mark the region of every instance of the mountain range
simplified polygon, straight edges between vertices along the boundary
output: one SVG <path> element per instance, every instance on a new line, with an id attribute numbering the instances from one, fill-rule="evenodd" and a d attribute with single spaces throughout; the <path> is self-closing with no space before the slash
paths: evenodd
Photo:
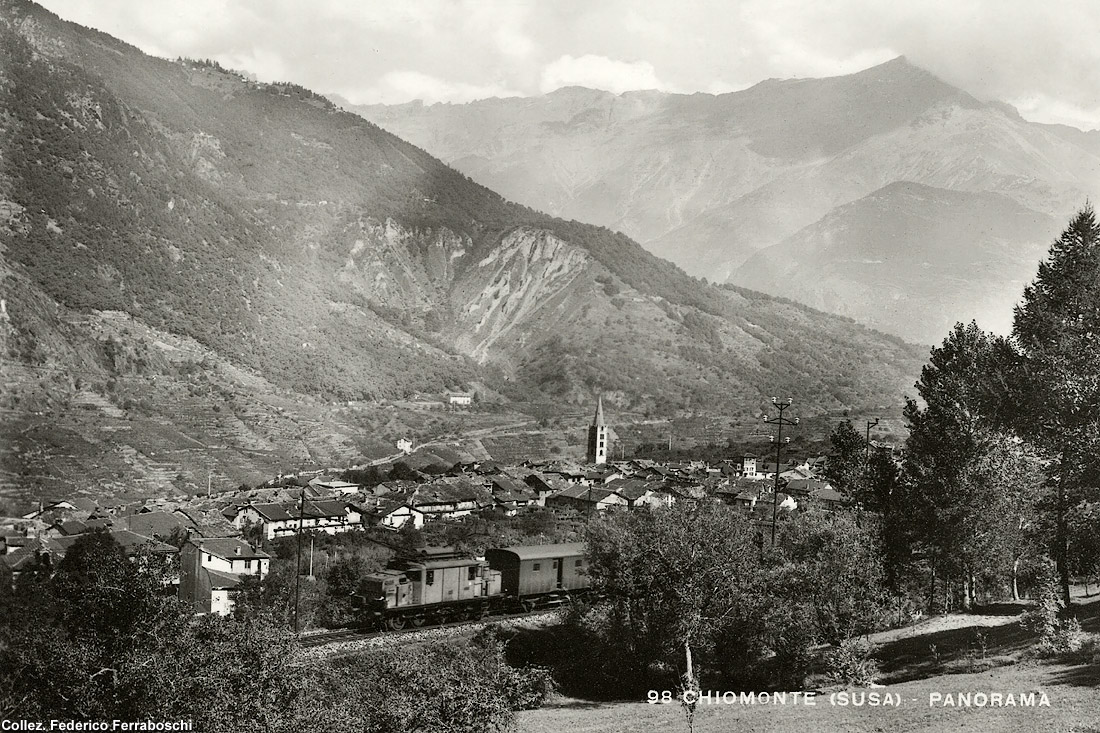
<path id="1" fill-rule="evenodd" d="M 506 408 L 520 401 L 589 406 L 599 392 L 611 406 L 658 415 L 693 410 L 754 418 L 772 394 L 795 397 L 807 415 L 898 404 L 919 369 L 923 349 L 835 316 L 738 286 L 706 284 L 607 228 L 557 218 L 509 201 L 409 143 L 301 86 L 259 83 L 210 61 L 155 58 L 101 32 L 66 22 L 30 1 L 0 0 L 0 145 L 5 153 L 0 178 L 0 383 L 2 490 L 37 496 L 66 487 L 156 490 L 168 485 L 180 490 L 254 479 L 289 463 L 349 462 L 380 450 L 411 427 L 382 402 L 451 389 L 473 389 Z M 416 418 L 424 435 L 454 429 L 448 418 Z M 367 404 L 369 415 L 348 410 L 348 403 Z"/>
<path id="2" fill-rule="evenodd" d="M 334 97 L 338 103 L 423 148 L 510 199 L 559 215 L 621 230 L 693 275 L 754 288 L 838 313 L 917 342 L 937 343 L 957 320 L 976 318 L 986 327 L 1005 332 L 1010 326 L 1011 308 L 1052 239 L 1087 198 L 1100 195 L 1100 133 L 1028 122 L 1006 103 L 979 100 L 900 57 L 862 72 L 833 78 L 768 80 L 742 91 L 718 95 L 645 91 L 620 94 L 570 87 L 535 98 L 488 99 L 464 104 L 353 105 Z"/>

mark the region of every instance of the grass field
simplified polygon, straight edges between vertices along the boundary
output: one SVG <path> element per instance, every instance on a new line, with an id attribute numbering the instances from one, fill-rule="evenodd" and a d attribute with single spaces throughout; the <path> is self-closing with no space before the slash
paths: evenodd
<path id="1" fill-rule="evenodd" d="M 787 704 L 700 704 L 695 719 L 695 733 L 734 731 L 778 733 L 814 733 L 818 731 L 889 732 L 914 731 L 1005 731 L 1015 733 L 1100 733 L 1100 665 L 1042 661 L 1028 656 L 1031 640 L 1016 620 L 1023 604 L 1005 604 L 979 614 L 936 617 L 906 628 L 875 635 L 884 685 L 871 690 L 851 690 L 847 693 L 877 693 L 882 700 L 888 694 L 898 705 L 841 704 L 841 698 L 830 696 L 835 690 L 820 690 L 812 707 L 788 698 Z M 602 703 L 560 697 L 539 710 L 520 713 L 520 733 L 643 733 L 686 733 L 688 727 L 679 704 L 649 704 L 643 700 Z M 1076 614 L 1087 632 L 1100 632 L 1100 595 L 1083 597 L 1079 590 Z M 978 706 L 973 693 L 1001 693 L 1002 701 L 1034 693 L 1035 706 Z M 971 706 L 945 705 L 948 693 L 957 701 L 959 693 L 971 693 Z M 1050 705 L 1040 705 L 1044 692 Z"/>

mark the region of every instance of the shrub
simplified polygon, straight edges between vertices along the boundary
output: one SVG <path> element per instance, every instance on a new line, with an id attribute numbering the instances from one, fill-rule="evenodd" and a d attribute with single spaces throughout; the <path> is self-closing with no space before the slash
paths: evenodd
<path id="1" fill-rule="evenodd" d="M 1035 652 L 1040 656 L 1046 657 L 1077 652 L 1084 642 L 1085 636 L 1078 621 L 1074 619 L 1061 619 L 1059 615 L 1063 607 L 1052 568 L 1048 565 L 1041 578 L 1036 605 L 1024 613 L 1020 623 L 1024 629 L 1039 637 Z"/>
<path id="2" fill-rule="evenodd" d="M 826 653 L 824 658 L 827 676 L 830 681 L 847 686 L 867 687 L 872 684 L 879 672 L 877 662 L 872 658 L 873 646 L 869 641 L 848 638 Z"/>

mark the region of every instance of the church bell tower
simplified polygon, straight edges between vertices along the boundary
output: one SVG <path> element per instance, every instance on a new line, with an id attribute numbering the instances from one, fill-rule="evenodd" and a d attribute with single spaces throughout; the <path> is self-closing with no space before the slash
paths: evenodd
<path id="1" fill-rule="evenodd" d="M 588 432 L 587 460 L 588 464 L 605 464 L 607 460 L 608 447 L 608 429 L 604 420 L 602 404 L 602 395 L 598 399 L 596 411 Z"/>

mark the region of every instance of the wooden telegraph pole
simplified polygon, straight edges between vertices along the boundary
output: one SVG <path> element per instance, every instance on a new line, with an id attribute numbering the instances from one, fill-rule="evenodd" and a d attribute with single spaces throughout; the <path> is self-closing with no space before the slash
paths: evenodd
<path id="1" fill-rule="evenodd" d="M 793 401 L 792 397 L 781 402 L 773 396 L 772 401 L 773 405 L 779 412 L 779 417 L 770 419 L 768 415 L 763 416 L 763 422 L 778 425 L 778 435 L 776 439 L 776 456 L 775 475 L 773 495 L 773 513 L 771 525 L 771 542 L 774 547 L 776 541 L 780 464 L 781 449 L 784 441 L 782 434 L 783 426 L 794 426 L 799 424 L 799 418 L 791 420 L 784 417 L 784 411 L 792 406 Z M 790 443 L 789 436 L 785 442 Z"/>

